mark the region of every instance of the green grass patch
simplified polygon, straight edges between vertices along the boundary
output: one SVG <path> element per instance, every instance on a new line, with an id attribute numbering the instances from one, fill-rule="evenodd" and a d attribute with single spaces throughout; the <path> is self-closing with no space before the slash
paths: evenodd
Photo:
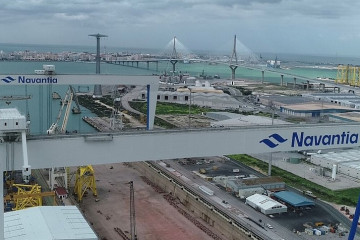
<path id="1" fill-rule="evenodd" d="M 173 103 L 169 103 L 157 102 L 156 110 L 156 114 L 158 115 L 167 114 L 188 114 L 189 112 L 189 106 L 187 105 Z M 145 114 L 146 114 L 147 106 L 147 102 L 131 101 L 133 102 L 129 102 L 130 106 L 135 109 Z M 200 107 L 192 104 L 190 110 L 191 114 L 201 114 L 199 113 L 213 111 L 212 109 L 204 107 Z"/>
<path id="2" fill-rule="evenodd" d="M 81 95 L 77 97 L 80 105 L 88 109 L 99 117 L 110 117 L 112 112 L 112 110 L 98 103 L 96 103 L 92 96 L 86 95 Z"/>
<path id="3" fill-rule="evenodd" d="M 272 176 L 278 176 L 283 178 L 284 182 L 288 185 L 303 191 L 304 190 L 308 190 L 312 191 L 315 195 L 323 200 L 339 204 L 354 206 L 356 205 L 359 197 L 360 188 L 356 188 L 350 189 L 333 191 L 326 188 L 303 178 L 288 172 L 284 170 L 274 166 L 272 166 Z M 247 155 L 233 155 L 227 156 L 246 165 L 251 167 L 260 169 L 263 172 L 267 173 L 268 168 L 268 164 L 262 161 Z"/>
<path id="4" fill-rule="evenodd" d="M 159 126 L 167 129 L 171 129 L 176 128 L 176 126 L 166 121 L 155 116 L 154 124 L 157 126 Z"/>
<path id="5" fill-rule="evenodd" d="M 174 103 L 167 103 L 157 102 L 156 111 L 155 115 L 170 114 L 174 114 L 172 115 L 181 114 L 188 114 L 189 112 L 189 106 L 187 105 L 178 104 Z M 147 104 L 146 102 L 138 101 L 131 101 L 129 103 L 132 108 L 144 114 L 148 113 L 147 112 Z M 161 127 L 168 129 L 176 128 L 176 126 L 166 121 L 155 116 L 154 124 Z M 205 108 L 194 105 L 192 105 L 191 108 L 191 114 L 199 114 L 203 112 L 208 112 L 212 110 L 209 108 Z"/>

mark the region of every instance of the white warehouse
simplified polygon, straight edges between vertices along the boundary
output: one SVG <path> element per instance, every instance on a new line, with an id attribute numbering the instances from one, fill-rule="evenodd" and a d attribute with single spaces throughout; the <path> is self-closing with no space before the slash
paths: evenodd
<path id="1" fill-rule="evenodd" d="M 5 240 L 32 240 L 30 239 L 42 240 L 98 240 L 98 238 L 76 206 L 42 206 L 40 207 L 33 207 L 17 211 L 7 212 L 4 215 L 4 230 Z"/>
<path id="2" fill-rule="evenodd" d="M 355 178 L 360 179 L 360 149 L 352 149 L 347 151 L 335 152 L 331 152 L 323 154 L 317 154 L 311 155 L 310 162 L 314 164 L 324 168 L 331 169 L 336 165 L 336 173 L 340 173 Z"/>
<path id="3" fill-rule="evenodd" d="M 284 205 L 265 195 L 257 194 L 255 194 L 251 196 L 246 198 L 246 203 L 250 206 L 266 215 L 279 213 L 278 214 L 282 213 L 287 212 L 287 206 Z"/>

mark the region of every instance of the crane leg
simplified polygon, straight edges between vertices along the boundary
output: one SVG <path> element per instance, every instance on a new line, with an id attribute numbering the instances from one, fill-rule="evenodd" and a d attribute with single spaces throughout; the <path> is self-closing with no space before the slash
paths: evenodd
<path id="1" fill-rule="evenodd" d="M 358 201 L 354 215 L 354 217 L 352 221 L 352 224 L 349 235 L 348 240 L 352 240 L 354 239 L 358 224 L 360 212 L 360 195 L 359 193 L 359 197 Z"/>
<path id="2" fill-rule="evenodd" d="M 27 147 L 26 136 L 26 132 L 22 130 L 21 135 L 23 158 L 24 163 L 22 173 L 23 179 L 25 183 L 28 183 L 30 179 L 31 173 L 31 167 L 28 163 L 28 156 Z"/>

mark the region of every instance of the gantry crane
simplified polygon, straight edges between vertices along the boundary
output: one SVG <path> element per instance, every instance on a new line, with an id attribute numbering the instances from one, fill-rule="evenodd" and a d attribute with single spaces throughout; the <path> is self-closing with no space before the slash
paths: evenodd
<path id="1" fill-rule="evenodd" d="M 80 107 L 77 96 L 72 86 L 70 84 L 68 90 L 64 97 L 61 101 L 61 106 L 55 123 L 52 124 L 47 132 L 49 134 L 55 134 L 59 133 L 62 134 L 66 133 L 66 129 L 70 113 L 70 109 L 75 114 L 81 113 Z M 70 182 L 70 171 L 68 167 L 66 168 L 58 168 L 57 171 L 53 168 L 51 168 L 50 177 L 50 186 L 53 190 L 55 183 L 55 177 L 64 177 L 65 189 L 69 190 L 68 186 Z M 61 127 L 58 126 L 65 104 L 66 107 Z M 91 165 L 89 168 L 80 169 L 77 171 L 84 172 L 88 172 L 88 169 L 92 169 Z M 71 109 L 71 106 L 73 101 L 75 102 L 76 106 Z M 87 177 L 85 177 L 80 182 L 87 182 Z M 80 173 L 81 179 L 83 177 Z M 95 190 L 96 192 L 96 185 Z"/>
<path id="2" fill-rule="evenodd" d="M 65 134 L 68 121 L 68 120 L 70 113 L 71 105 L 73 100 L 75 101 L 76 105 L 72 110 L 73 113 L 81 113 L 80 106 L 78 102 L 77 96 L 72 86 L 70 85 L 68 90 L 65 95 L 63 100 L 61 101 L 61 105 L 62 104 L 55 122 L 50 127 L 48 131 L 47 129 L 47 134 L 54 134 L 58 133 Z M 62 124 L 60 128 L 60 130 L 58 126 L 58 125 L 61 118 L 62 112 L 65 106 L 66 104 L 66 109 L 64 115 Z"/>
<path id="3" fill-rule="evenodd" d="M 117 90 L 115 86 L 113 92 L 113 104 L 111 118 L 110 123 L 110 127 L 112 130 L 116 130 L 119 129 L 119 130 L 123 129 L 122 114 L 120 111 L 121 103 L 121 99 Z"/>
<path id="4" fill-rule="evenodd" d="M 337 74 L 337 76 L 335 80 L 335 83 L 344 84 L 352 86 L 360 86 L 360 68 L 359 66 L 345 65 L 338 65 Z"/>
<path id="5" fill-rule="evenodd" d="M 74 192 L 77 196 L 78 203 L 79 202 L 81 202 L 84 195 L 87 191 L 87 190 L 91 190 L 92 191 L 94 196 L 97 196 L 97 193 L 95 179 L 93 167 L 90 165 L 86 165 L 88 166 L 79 166 L 76 172 L 76 178 L 75 183 Z"/>

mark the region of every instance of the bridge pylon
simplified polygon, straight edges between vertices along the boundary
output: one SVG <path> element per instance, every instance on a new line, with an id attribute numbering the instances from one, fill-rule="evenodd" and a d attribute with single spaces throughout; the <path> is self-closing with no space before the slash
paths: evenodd
<path id="1" fill-rule="evenodd" d="M 96 62 L 96 74 L 100 74 L 100 42 L 100 38 L 105 37 L 109 37 L 106 35 L 101 34 L 97 33 L 99 34 L 90 34 L 89 36 L 95 37 L 97 41 L 97 45 Z M 101 85 L 94 85 L 94 97 L 101 97 L 102 95 L 102 90 Z"/>
<path id="2" fill-rule="evenodd" d="M 232 57 L 231 57 L 229 66 L 232 72 L 232 76 L 231 79 L 234 80 L 235 80 L 235 73 L 238 66 L 237 67 L 238 63 L 238 60 L 236 50 L 236 34 L 234 37 L 234 42 L 232 54 Z"/>
<path id="3" fill-rule="evenodd" d="M 174 75 L 176 70 L 176 66 L 175 66 L 178 61 L 179 57 L 177 52 L 176 49 L 176 36 L 174 36 L 173 41 L 173 51 L 170 58 L 170 64 L 171 62 L 173 69 L 172 67 L 173 75 Z"/>

